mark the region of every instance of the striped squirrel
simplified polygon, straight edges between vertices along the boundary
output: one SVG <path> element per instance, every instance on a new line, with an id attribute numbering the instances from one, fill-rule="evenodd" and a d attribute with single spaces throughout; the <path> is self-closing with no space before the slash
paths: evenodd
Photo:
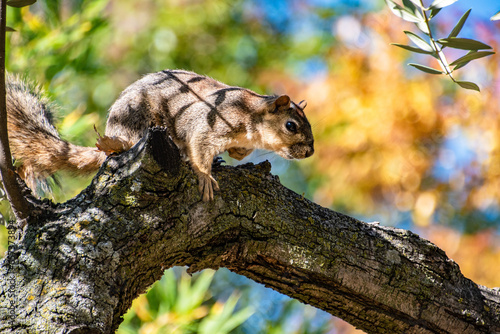
<path id="1" fill-rule="evenodd" d="M 109 153 L 118 153 L 130 149 L 144 134 L 150 126 L 165 126 L 171 138 L 178 147 L 184 158 L 188 159 L 199 180 L 199 189 L 204 201 L 213 200 L 215 190 L 219 190 L 218 182 L 211 175 L 213 158 L 227 150 L 230 157 L 241 160 L 255 149 L 270 150 L 287 159 L 301 159 L 311 156 L 314 151 L 314 142 L 311 127 L 303 111 L 306 102 L 295 104 L 287 95 L 275 96 L 260 95 L 248 89 L 226 85 L 211 78 L 183 70 L 166 70 L 147 75 L 127 87 L 110 108 L 104 137 L 100 137 L 96 145 L 100 150 L 90 147 L 81 147 L 60 139 L 57 131 L 52 124 L 51 103 L 37 90 L 30 87 L 18 79 L 9 75 L 7 87 L 7 103 L 8 127 L 11 149 L 18 166 L 17 171 L 31 189 L 35 190 L 38 183 L 60 170 L 67 170 L 79 174 L 96 172 Z"/>

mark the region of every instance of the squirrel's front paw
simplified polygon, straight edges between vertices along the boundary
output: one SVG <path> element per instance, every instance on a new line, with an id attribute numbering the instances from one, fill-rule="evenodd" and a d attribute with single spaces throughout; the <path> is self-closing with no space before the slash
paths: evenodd
<path id="1" fill-rule="evenodd" d="M 199 190 L 202 196 L 204 202 L 215 199 L 214 198 L 214 190 L 217 191 L 220 189 L 217 182 L 211 175 L 207 174 L 202 174 L 200 175 L 199 176 Z"/>
<path id="2" fill-rule="evenodd" d="M 212 166 L 212 170 L 217 169 L 222 166 L 221 165 L 221 164 L 226 162 L 223 158 L 219 156 L 215 156 L 213 159 Z"/>
<path id="3" fill-rule="evenodd" d="M 248 149 L 241 147 L 232 147 L 227 150 L 229 156 L 237 160 L 241 160 L 250 154 L 253 150 L 254 149 Z"/>

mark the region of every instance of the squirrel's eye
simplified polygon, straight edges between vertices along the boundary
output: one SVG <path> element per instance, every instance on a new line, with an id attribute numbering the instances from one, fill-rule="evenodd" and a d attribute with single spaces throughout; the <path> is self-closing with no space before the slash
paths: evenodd
<path id="1" fill-rule="evenodd" d="M 297 127 L 296 123 L 292 122 L 293 121 L 289 121 L 285 124 L 287 130 L 293 133 L 296 133 L 297 131 Z"/>

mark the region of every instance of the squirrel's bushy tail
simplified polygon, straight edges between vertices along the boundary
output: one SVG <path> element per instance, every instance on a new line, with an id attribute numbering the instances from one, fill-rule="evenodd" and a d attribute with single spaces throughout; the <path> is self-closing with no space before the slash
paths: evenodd
<path id="1" fill-rule="evenodd" d="M 65 170 L 79 174 L 91 173 L 97 171 L 102 163 L 106 159 L 106 155 L 93 147 L 83 147 L 74 145 L 61 139 L 57 131 L 52 124 L 51 103 L 44 97 L 38 89 L 31 87 L 15 76 L 7 76 L 6 93 L 7 117 L 10 147 L 17 166 L 17 172 L 34 192 L 39 184 L 44 185 L 46 179 L 59 170 Z"/>

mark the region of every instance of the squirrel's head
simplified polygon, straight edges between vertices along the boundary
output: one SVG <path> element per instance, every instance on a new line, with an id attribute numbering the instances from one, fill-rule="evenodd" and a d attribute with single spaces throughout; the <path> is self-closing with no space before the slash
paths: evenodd
<path id="1" fill-rule="evenodd" d="M 304 100 L 297 104 L 292 102 L 288 95 L 281 95 L 269 99 L 266 104 L 265 113 L 263 119 L 263 126 L 261 129 L 262 138 L 266 149 L 270 149 L 286 159 L 302 159 L 311 156 L 314 152 L 314 140 L 310 124 L 305 115 L 303 110 L 307 104 Z"/>

